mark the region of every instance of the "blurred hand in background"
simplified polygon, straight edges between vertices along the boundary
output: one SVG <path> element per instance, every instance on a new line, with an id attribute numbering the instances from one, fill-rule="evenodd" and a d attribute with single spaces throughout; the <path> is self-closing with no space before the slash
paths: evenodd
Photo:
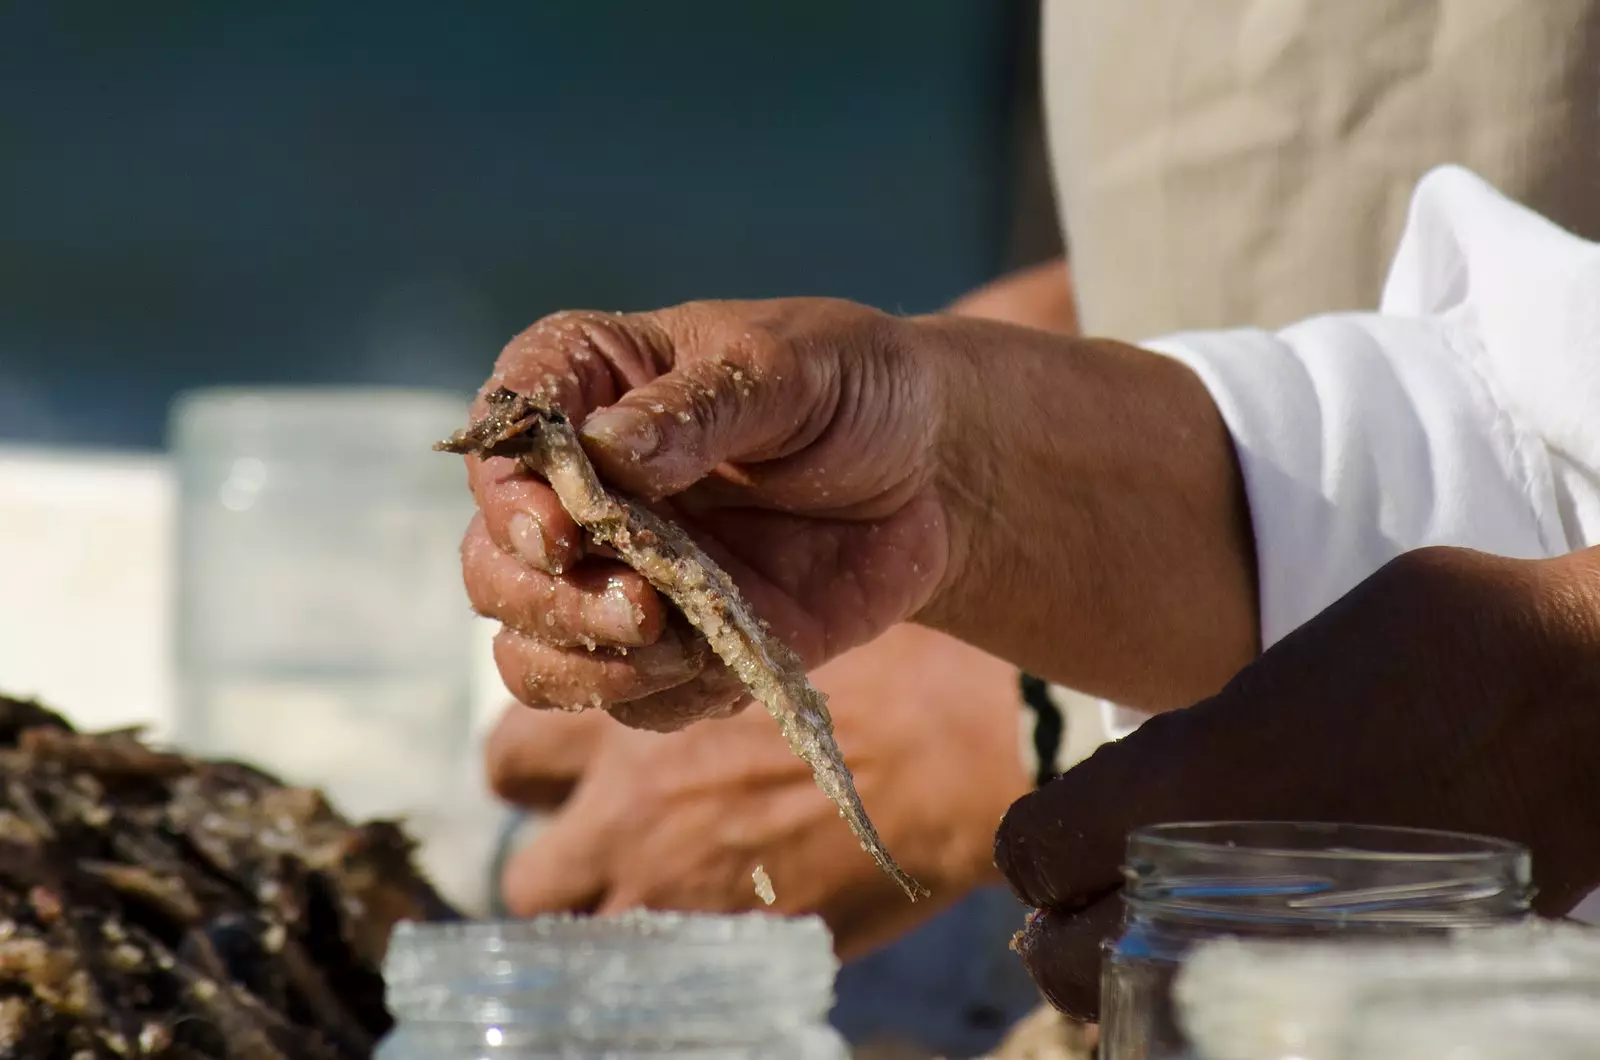
<path id="1" fill-rule="evenodd" d="M 1080 334 L 1076 302 L 1069 265 L 1063 258 L 1055 258 L 1007 275 L 964 296 L 951 305 L 948 311 L 955 315 L 999 321 L 1065 335 Z"/>
<path id="2" fill-rule="evenodd" d="M 847 960 L 891 939 L 984 884 L 1000 882 L 993 858 L 993 832 L 1007 806 L 1030 787 L 1018 749 L 1015 669 L 936 632 L 906 624 L 815 672 L 816 685 L 830 696 L 837 734 L 873 821 L 904 867 L 933 891 L 933 900 L 912 904 L 872 863 L 764 710 L 756 708 L 667 735 L 627 728 L 600 710 L 575 715 L 511 706 L 490 738 L 488 772 L 496 791 L 511 803 L 552 812 L 542 831 L 508 863 L 502 884 L 506 905 L 518 916 L 564 910 L 616 911 L 636 907 L 725 912 L 764 908 L 751 879 L 757 864 L 770 874 L 780 913 L 819 912 L 833 930 L 840 955 Z"/>

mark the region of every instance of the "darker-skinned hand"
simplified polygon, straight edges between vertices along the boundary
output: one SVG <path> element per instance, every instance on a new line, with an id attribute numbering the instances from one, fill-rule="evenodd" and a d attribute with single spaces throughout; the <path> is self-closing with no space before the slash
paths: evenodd
<path id="1" fill-rule="evenodd" d="M 1097 1015 L 1100 942 L 1116 933 L 1120 918 L 1120 866 L 1127 831 L 1143 825 L 1186 820 L 1301 820 L 1437 828 L 1497 836 L 1525 843 L 1532 851 L 1539 913 L 1565 914 L 1600 880 L 1600 549 L 1545 561 L 1515 561 L 1457 549 L 1427 549 L 1400 557 L 1247 667 L 1221 693 L 1191 708 L 1159 716 L 1011 807 L 996 837 L 996 861 L 1022 899 L 1038 910 L 1019 942 L 1028 969 L 1053 1005 L 1083 1019 Z"/>

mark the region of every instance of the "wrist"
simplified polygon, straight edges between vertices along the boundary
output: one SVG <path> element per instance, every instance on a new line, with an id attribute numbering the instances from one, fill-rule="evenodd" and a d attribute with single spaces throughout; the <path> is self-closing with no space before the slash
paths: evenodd
<path id="1" fill-rule="evenodd" d="M 982 522 L 1004 491 L 997 489 L 992 476 L 1001 471 L 993 432 L 986 427 L 989 403 L 981 388 L 986 384 L 975 339 L 967 326 L 975 321 L 946 315 L 918 318 L 910 322 L 920 330 L 918 347 L 936 379 L 938 419 L 931 434 L 933 481 L 945 517 L 949 559 L 934 595 L 915 618 L 922 623 L 969 641 L 963 618 L 970 617 L 972 586 L 982 582 L 991 558 L 986 552 Z"/>
<path id="2" fill-rule="evenodd" d="M 995 323 L 942 316 L 917 319 L 925 348 L 938 366 L 942 416 L 934 445 L 938 488 L 948 523 L 951 561 L 937 592 L 918 618 L 1049 680 L 1148 711 L 1180 706 L 1213 693 L 1257 652 L 1258 636 L 1253 541 L 1243 486 L 1227 428 L 1200 379 L 1181 363 L 1121 343 L 1055 335 Z"/>
<path id="3" fill-rule="evenodd" d="M 935 481 L 946 519 L 950 559 L 941 583 L 917 620 L 994 651 L 992 640 L 1007 637 L 1013 626 L 1026 625 L 1056 605 L 1049 574 L 1060 558 L 1058 534 L 1072 535 L 1078 513 L 1065 485 L 1093 480 L 1090 432 L 1071 425 L 1069 405 L 1084 387 L 1074 378 L 1083 371 L 1084 341 L 988 321 L 940 314 L 912 322 L 922 330 L 920 347 L 936 369 L 941 417 L 933 436 Z M 1050 667 L 997 650 L 1032 673 L 1051 675 Z"/>

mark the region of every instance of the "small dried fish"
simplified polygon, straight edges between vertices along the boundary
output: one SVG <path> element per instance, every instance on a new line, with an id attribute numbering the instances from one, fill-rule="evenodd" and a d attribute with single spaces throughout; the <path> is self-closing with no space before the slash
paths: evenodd
<path id="1" fill-rule="evenodd" d="M 802 661 L 755 615 L 730 578 L 681 528 L 603 486 L 567 417 L 558 410 L 503 388 L 487 395 L 489 413 L 435 449 L 456 453 L 513 457 L 548 482 L 572 518 L 600 543 L 611 548 L 679 609 L 720 658 L 776 720 L 794 753 L 809 765 L 820 788 L 833 801 L 868 855 L 913 901 L 929 893 L 893 861 L 864 810 L 835 738 L 825 698 L 807 679 Z"/>

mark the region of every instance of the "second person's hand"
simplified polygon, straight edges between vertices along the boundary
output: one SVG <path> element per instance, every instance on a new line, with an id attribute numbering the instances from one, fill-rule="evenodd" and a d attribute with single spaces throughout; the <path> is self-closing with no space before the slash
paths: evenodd
<path id="1" fill-rule="evenodd" d="M 1142 825 L 1185 820 L 1329 821 L 1453 830 L 1509 838 L 1531 848 L 1537 911 L 1562 915 L 1600 883 L 1600 777 L 1592 758 L 1600 729 L 1600 548 L 1539 562 L 1438 547 L 1402 555 L 1263 655 L 1216 696 L 1193 707 L 1158 717 L 1013 805 L 998 832 L 995 856 L 1021 898 L 1038 909 L 1020 946 L 1033 977 L 1057 1008 L 1087 1019 L 1097 1013 L 1101 941 L 1114 934 L 1123 911 L 1118 892 L 1126 833 Z"/>
<path id="2" fill-rule="evenodd" d="M 517 916 L 564 911 L 614 912 L 640 906 L 722 912 L 764 908 L 751 879 L 757 864 L 769 872 L 781 914 L 818 913 L 828 922 L 841 956 L 851 958 L 930 917 L 977 886 L 1000 880 L 992 859 L 992 830 L 1008 803 L 1029 788 L 1017 740 L 1018 703 L 1014 669 L 940 634 L 912 625 L 900 625 L 861 650 L 848 653 L 816 672 L 815 682 L 832 699 L 838 736 L 883 837 L 906 867 L 933 890 L 934 901 L 912 903 L 858 851 L 859 844 L 768 719 L 749 712 L 668 736 L 626 728 L 599 711 L 575 715 L 510 707 L 488 744 L 487 765 L 496 792 L 512 803 L 551 813 L 541 833 L 510 859 L 501 881 L 505 903 Z"/>

